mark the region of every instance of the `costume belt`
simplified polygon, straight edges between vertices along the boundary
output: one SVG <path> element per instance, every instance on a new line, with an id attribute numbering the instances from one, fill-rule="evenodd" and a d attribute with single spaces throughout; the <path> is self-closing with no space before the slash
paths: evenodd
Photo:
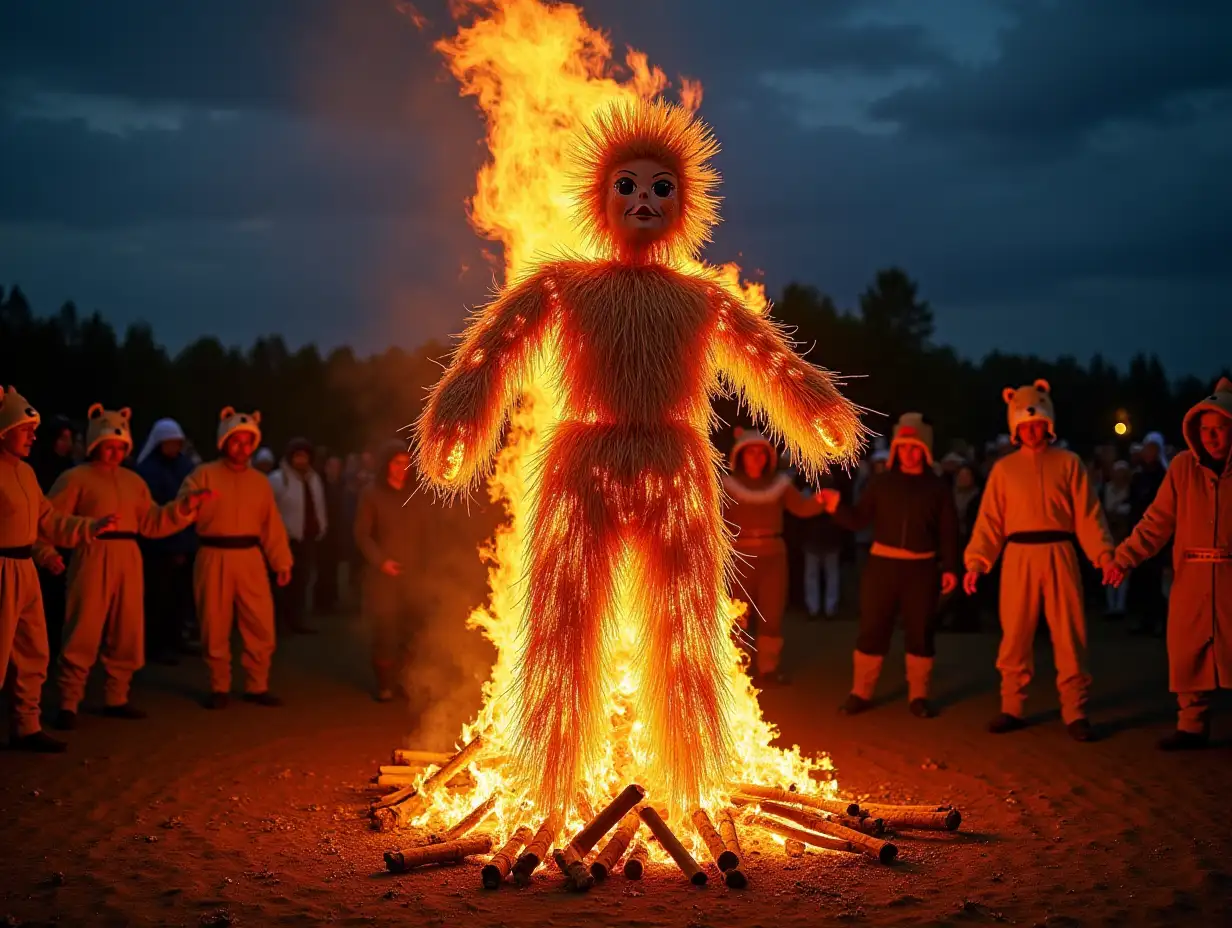
<path id="1" fill-rule="evenodd" d="M 198 540 L 201 547 L 234 550 L 256 548 L 260 546 L 260 540 L 258 536 L 223 535 L 218 536 L 201 535 Z"/>
<path id="2" fill-rule="evenodd" d="M 870 555 L 885 558 L 899 560 L 936 560 L 937 551 L 921 552 L 895 547 L 874 541 L 870 548 Z"/>
<path id="3" fill-rule="evenodd" d="M 24 545 L 26 546 L 4 547 L 0 547 L 0 558 L 4 558 L 22 560 L 27 560 L 33 558 L 33 545 Z"/>
<path id="4" fill-rule="evenodd" d="M 1059 530 L 1039 530 L 1035 531 L 1012 532 L 1006 538 L 1006 543 L 1033 545 L 1051 544 L 1069 542 L 1075 544 L 1077 540 L 1075 532 Z"/>
<path id="5" fill-rule="evenodd" d="M 1188 548 L 1183 551 L 1183 560 L 1197 562 L 1217 562 L 1232 561 L 1232 548 L 1226 547 L 1222 548 L 1216 547 L 1214 548 Z"/>
<path id="6" fill-rule="evenodd" d="M 94 541 L 104 541 L 127 540 L 134 541 L 139 538 L 139 533 L 135 532 L 115 531 L 108 531 L 110 532 L 101 533 L 95 536 Z"/>

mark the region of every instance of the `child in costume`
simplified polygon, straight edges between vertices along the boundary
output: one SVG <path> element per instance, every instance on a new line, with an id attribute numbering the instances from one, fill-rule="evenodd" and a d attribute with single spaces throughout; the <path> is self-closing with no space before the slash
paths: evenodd
<path id="1" fill-rule="evenodd" d="M 1090 680 L 1086 667 L 1086 630 L 1080 568 L 1075 549 L 1076 542 L 1108 580 L 1113 564 L 1113 546 L 1103 512 L 1081 457 L 1056 446 L 1055 417 L 1049 384 L 1042 378 L 1027 386 L 1003 389 L 1009 424 L 1016 450 L 999 459 L 990 472 L 971 539 L 964 554 L 967 571 L 963 586 L 968 595 L 975 595 L 980 576 L 988 572 L 1004 550 L 999 600 L 1003 637 L 996 665 L 1001 674 L 1001 712 L 988 727 L 996 735 L 1022 729 L 1028 687 L 1033 673 L 1033 641 L 1042 607 L 1053 642 L 1062 718 L 1074 740 L 1085 742 L 1095 737 L 1085 713 Z"/>
<path id="2" fill-rule="evenodd" d="M 229 704 L 232 662 L 230 641 L 233 622 L 237 623 L 243 640 L 242 664 L 246 677 L 244 700 L 266 706 L 279 706 L 282 702 L 269 691 L 269 672 L 276 641 L 273 604 L 267 562 L 280 587 L 290 582 L 292 561 L 287 534 L 268 478 L 249 463 L 260 440 L 260 412 L 242 413 L 229 406 L 220 411 L 217 442 L 222 458 L 199 466 L 185 480 L 179 495 L 186 498 L 203 489 L 216 493 L 202 505 L 198 517 L 199 551 L 194 564 L 194 590 L 202 638 L 203 653 L 210 673 L 211 691 L 206 707 L 219 710 Z"/>
<path id="3" fill-rule="evenodd" d="M 1182 750 L 1206 747 L 1209 737 L 1209 710 L 1214 690 L 1232 686 L 1232 407 L 1232 380 L 1222 377 L 1212 394 L 1190 409 L 1183 420 L 1183 431 L 1188 448 L 1173 459 L 1156 496 L 1128 539 L 1118 547 L 1112 581 L 1120 584 L 1126 572 L 1148 560 L 1173 541 L 1174 578 L 1169 599 L 1167 641 L 1170 669 L 1170 690 L 1177 694 L 1179 709 L 1176 731 L 1159 742 L 1162 750 Z"/>
<path id="4" fill-rule="evenodd" d="M 940 596 L 957 589 L 958 551 L 957 516 L 949 482 L 933 470 L 932 426 L 917 412 L 904 413 L 894 428 L 886 471 L 873 476 L 854 507 L 842 505 L 837 491 L 822 490 L 824 505 L 840 524 L 855 532 L 871 525 L 873 532 L 870 555 L 862 573 L 860 626 L 855 653 L 853 687 L 842 709 L 853 715 L 871 708 L 874 691 L 891 640 L 896 614 L 901 614 L 904 625 L 910 712 L 923 719 L 936 714 L 928 699 L 934 656 L 935 621 Z"/>
<path id="5" fill-rule="evenodd" d="M 96 402 L 87 412 L 86 461 L 60 475 L 48 496 L 55 510 L 92 519 L 111 512 L 117 517 L 115 527 L 75 551 L 69 568 L 65 635 L 56 673 L 61 705 L 54 726 L 61 730 L 73 730 L 91 667 L 101 658 L 106 675 L 104 715 L 115 718 L 142 719 L 145 713 L 128 703 L 132 675 L 144 665 L 144 583 L 142 555 L 136 540 L 141 536 L 157 538 L 178 532 L 193 521 L 201 504 L 211 495 L 209 490 L 196 491 L 162 506 L 154 504 L 147 484 L 136 472 L 121 466 L 132 447 L 129 408 L 109 412 Z"/>
<path id="6" fill-rule="evenodd" d="M 558 377 L 559 416 L 542 450 L 528 543 L 527 628 L 513 696 L 515 772 L 542 807 L 564 810 L 572 804 L 581 773 L 604 749 L 606 647 L 614 632 L 617 570 L 629 554 L 644 658 L 638 708 L 668 807 L 690 808 L 732 774 L 727 679 L 719 659 L 730 631 L 722 601 L 731 570 L 731 539 L 723 523 L 717 456 L 709 439 L 710 399 L 721 374 L 786 443 L 795 463 L 807 473 L 857 459 L 863 431 L 856 408 L 839 393 L 832 375 L 801 360 L 777 325 L 750 310 L 713 273 L 688 267 L 717 220 L 716 172 L 707 164 L 718 148 L 708 130 L 682 109 L 661 103 L 637 103 L 602 112 L 580 140 L 577 218 L 599 257 L 545 260 L 510 285 L 474 318 L 417 424 L 417 461 L 426 479 L 447 492 L 464 492 L 487 474 L 509 409 L 540 357 Z"/>
<path id="7" fill-rule="evenodd" d="M 40 720 L 40 699 L 50 657 L 38 575 L 33 558 L 38 541 L 49 543 L 38 547 L 43 566 L 59 574 L 65 565 L 53 546 L 71 548 L 109 529 L 116 521 L 110 513 L 94 520 L 55 511 L 40 489 L 34 472 L 24 460 L 29 456 L 40 417 L 36 410 L 11 386 L 0 396 L 0 674 L 9 673 L 13 714 L 11 748 L 49 753 L 64 752 L 66 745 L 42 732 Z"/>
<path id="8" fill-rule="evenodd" d="M 722 476 L 722 484 L 727 497 L 724 513 L 735 534 L 734 551 L 737 556 L 735 568 L 738 584 L 733 591 L 733 598 L 746 600 L 750 606 L 749 627 L 755 638 L 757 681 L 762 686 L 785 682 L 778 669 L 783 648 L 782 621 L 788 597 L 788 551 L 783 539 L 783 516 L 785 511 L 802 518 L 815 517 L 823 511 L 820 498 L 802 495 L 790 475 L 778 471 L 778 457 L 775 447 L 758 431 L 736 428 L 734 444 L 729 456 L 729 471 Z"/>

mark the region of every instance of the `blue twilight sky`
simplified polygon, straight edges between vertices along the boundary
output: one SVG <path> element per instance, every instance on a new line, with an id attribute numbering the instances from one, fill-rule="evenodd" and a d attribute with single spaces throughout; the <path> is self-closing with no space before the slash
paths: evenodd
<path id="1" fill-rule="evenodd" d="M 847 307 L 879 267 L 898 262 L 916 277 L 936 310 L 938 338 L 974 358 L 994 349 L 1089 358 L 1096 350 L 1121 363 L 1140 350 L 1157 351 L 1171 373 L 1208 375 L 1229 363 L 1232 221 L 1232 4 L 1215 0 L 759 0 L 588 0 L 588 21 L 610 32 L 616 49 L 635 45 L 670 74 L 697 77 L 707 90 L 702 111 L 723 144 L 725 220 L 707 257 L 763 270 L 772 294 L 792 279 L 817 284 Z M 484 297 L 492 275 L 461 208 L 483 155 L 480 117 L 447 74 L 429 42 L 451 28 L 444 0 L 417 3 L 429 26 L 419 32 L 390 0 L 24 1 L 0 5 L 0 284 L 19 283 L 42 313 L 70 298 L 121 325 L 144 318 L 173 350 L 202 333 L 243 344 L 262 333 L 281 332 L 292 345 L 350 343 L 365 351 L 442 336 L 459 328 L 466 305 Z"/>

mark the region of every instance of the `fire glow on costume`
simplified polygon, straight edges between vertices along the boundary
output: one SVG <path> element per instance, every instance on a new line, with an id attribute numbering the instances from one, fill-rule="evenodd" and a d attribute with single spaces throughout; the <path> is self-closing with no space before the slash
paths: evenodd
<path id="1" fill-rule="evenodd" d="M 545 439 L 532 491 L 524 642 L 515 680 L 512 745 L 516 777 L 544 809 L 570 809 L 583 774 L 599 760 L 606 738 L 604 704 L 618 601 L 623 589 L 637 591 L 626 606 L 639 631 L 639 715 L 662 796 L 676 809 L 694 805 L 726 782 L 732 770 L 727 714 L 728 680 L 719 663 L 730 629 L 722 597 L 732 567 L 731 540 L 722 520 L 717 456 L 709 440 L 710 398 L 722 377 L 789 448 L 795 461 L 808 475 L 858 456 L 863 433 L 855 407 L 836 390 L 834 377 L 797 357 L 781 329 L 741 304 L 717 276 L 691 265 L 717 218 L 717 176 L 708 163 L 718 148 L 708 130 L 683 110 L 663 103 L 621 103 L 600 114 L 583 135 L 578 151 L 577 220 L 598 257 L 548 259 L 533 266 L 474 317 L 416 427 L 420 471 L 437 487 L 454 494 L 470 490 L 487 474 L 510 409 L 535 370 L 546 370 L 560 390 L 557 420 Z"/>

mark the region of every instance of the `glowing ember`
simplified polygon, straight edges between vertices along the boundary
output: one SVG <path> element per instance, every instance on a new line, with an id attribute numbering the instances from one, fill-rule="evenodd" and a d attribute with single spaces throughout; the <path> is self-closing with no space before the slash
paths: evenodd
<path id="1" fill-rule="evenodd" d="M 476 194 L 469 205 L 474 228 L 504 245 L 507 277 L 516 276 L 539 253 L 563 248 L 585 256 L 591 253 L 572 222 L 567 153 L 574 137 L 595 112 L 620 99 L 654 98 L 669 86 L 664 74 L 635 51 L 626 56 L 628 79 L 617 81 L 608 40 L 585 23 L 578 8 L 562 4 L 549 7 L 536 0 L 455 0 L 454 10 L 475 16 L 453 37 L 438 44 L 465 94 L 474 96 L 485 115 L 491 159 L 480 169 Z M 512 712 L 505 699 L 511 690 L 521 627 L 519 581 L 525 574 L 522 534 L 532 507 L 527 464 L 537 450 L 542 427 L 553 418 L 557 401 L 548 383 L 538 381 L 515 413 L 508 445 L 499 456 L 489 495 L 505 504 L 511 516 L 481 553 L 489 564 L 490 601 L 467 621 L 495 644 L 498 657 L 483 691 L 484 705 L 475 719 L 463 728 L 458 747 L 481 734 L 486 748 L 468 767 L 474 784 L 464 788 L 430 790 L 409 824 L 443 832 L 495 796 L 496 802 L 480 830 L 493 835 L 499 847 L 519 825 L 538 826 L 549 810 L 535 810 L 513 791 L 500 758 L 510 753 L 503 741 Z M 731 719 L 737 759 L 733 782 L 793 785 L 804 792 L 833 796 L 837 791 L 828 758 L 806 758 L 798 751 L 770 747 L 778 732 L 763 718 L 738 645 L 729 639 L 724 660 L 734 698 Z M 613 647 L 614 679 L 607 706 L 611 732 L 600 765 L 585 772 L 586 795 L 575 805 L 600 809 L 629 783 L 657 782 L 633 705 L 639 678 L 635 670 L 636 622 L 617 621 L 620 637 Z M 743 283 L 735 264 L 718 269 L 726 287 L 756 313 L 768 307 L 760 284 Z M 676 832 L 702 858 L 706 850 L 685 819 Z M 701 103 L 701 86 L 685 81 L 679 96 L 693 110 Z M 585 823 L 577 810 L 562 832 L 571 836 Z M 747 607 L 730 601 L 726 608 L 734 625 Z M 707 806 L 726 806 L 726 797 L 712 796 Z M 628 596 L 630 579 L 623 577 L 621 595 Z"/>

